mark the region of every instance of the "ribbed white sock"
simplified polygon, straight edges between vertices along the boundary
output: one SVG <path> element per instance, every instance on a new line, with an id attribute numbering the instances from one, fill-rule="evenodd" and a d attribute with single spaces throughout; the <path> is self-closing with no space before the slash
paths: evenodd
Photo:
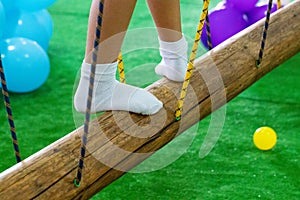
<path id="1" fill-rule="evenodd" d="M 159 38 L 160 50 L 160 54 L 162 58 L 161 62 L 156 66 L 155 71 L 158 75 L 161 75 L 166 77 L 171 80 L 178 82 L 183 82 L 185 77 L 187 65 L 187 53 L 188 47 L 186 39 L 182 36 L 183 37 L 179 40 L 175 42 L 169 42 L 161 41 Z"/>
<path id="2" fill-rule="evenodd" d="M 153 95 L 149 92 L 143 89 L 120 83 L 115 79 L 117 64 L 117 62 L 110 64 L 97 64 L 96 68 L 94 86 L 91 112 L 94 113 L 103 111 L 114 110 L 119 110 L 128 111 L 141 114 L 148 115 L 154 114 L 161 109 L 163 104 Z M 79 84 L 76 92 L 74 98 L 74 103 L 75 109 L 79 112 L 85 112 L 87 99 L 91 64 L 83 63 L 81 69 L 81 75 Z"/>

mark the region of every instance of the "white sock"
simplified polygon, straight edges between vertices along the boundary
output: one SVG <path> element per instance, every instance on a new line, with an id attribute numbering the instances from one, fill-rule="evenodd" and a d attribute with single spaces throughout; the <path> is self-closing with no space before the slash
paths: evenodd
<path id="1" fill-rule="evenodd" d="M 156 66 L 155 71 L 158 75 L 161 75 L 166 77 L 171 80 L 178 82 L 183 82 L 185 77 L 187 66 L 187 55 L 188 45 L 186 40 L 183 35 L 182 38 L 179 40 L 175 42 L 169 42 L 161 41 L 159 38 L 160 50 L 160 54 L 162 58 L 161 62 Z"/>
<path id="2" fill-rule="evenodd" d="M 115 79 L 117 64 L 117 62 L 109 64 L 97 64 L 96 68 L 94 86 L 91 112 L 94 113 L 103 111 L 114 110 L 119 110 L 128 111 L 141 114 L 148 115 L 154 114 L 161 109 L 163 104 L 153 95 L 149 92 L 143 89 L 120 83 Z M 81 69 L 81 75 L 79 84 L 76 92 L 74 98 L 74 103 L 75 109 L 79 112 L 85 112 L 87 102 L 89 81 L 91 64 L 83 63 Z"/>

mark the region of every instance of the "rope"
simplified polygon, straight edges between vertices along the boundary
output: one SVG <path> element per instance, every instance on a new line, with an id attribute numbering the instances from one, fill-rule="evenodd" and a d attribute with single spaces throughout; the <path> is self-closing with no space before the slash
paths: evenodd
<path id="1" fill-rule="evenodd" d="M 270 17 L 272 5 L 273 1 L 271 0 L 269 0 L 268 7 L 267 11 L 266 18 L 263 31 L 261 45 L 259 53 L 258 60 L 256 60 L 256 66 L 259 68 L 261 64 L 263 56 L 265 44 L 267 36 L 267 32 L 268 30 Z"/>
<path id="2" fill-rule="evenodd" d="M 281 0 L 277 0 L 277 9 L 280 9 L 282 7 Z"/>
<path id="3" fill-rule="evenodd" d="M 206 30 L 207 40 L 208 48 L 210 51 L 213 47 L 212 46 L 211 34 L 210 27 L 209 17 L 207 12 L 206 21 Z"/>
<path id="4" fill-rule="evenodd" d="M 101 33 L 102 20 L 104 7 L 104 0 L 100 0 L 99 3 L 99 13 L 97 18 L 96 37 L 94 43 L 94 48 L 92 54 L 92 62 L 91 66 L 90 79 L 88 92 L 87 107 L 85 115 L 84 130 L 83 136 L 82 137 L 82 141 L 80 153 L 80 159 L 78 165 L 78 169 L 76 178 L 74 180 L 74 184 L 76 187 L 80 187 L 80 183 L 82 178 L 82 172 L 84 165 L 84 159 L 86 150 L 87 138 L 89 127 L 90 118 L 91 110 L 92 99 L 94 87 L 94 81 L 95 73 L 97 58 L 97 54 L 99 46 Z"/>
<path id="5" fill-rule="evenodd" d="M 180 97 L 177 103 L 177 107 L 175 113 L 176 120 L 179 121 L 181 118 L 183 107 L 184 101 L 187 91 L 194 67 L 194 62 L 198 48 L 204 24 L 204 22 L 208 13 L 208 8 L 210 1 L 211 0 L 204 0 L 204 2 L 201 17 L 200 15 L 200 20 L 198 24 L 197 31 L 195 37 L 194 43 L 192 49 L 192 51 L 190 55 L 189 61 L 187 65 L 187 69 L 184 82 L 183 83 L 180 95 Z"/>
<path id="6" fill-rule="evenodd" d="M 2 60 L 0 55 L 0 75 L 2 87 L 2 93 L 4 98 L 4 102 L 6 109 L 8 121 L 10 128 L 11 135 L 15 153 L 15 155 L 17 163 L 21 161 L 21 160 L 18 143 L 15 127 L 13 118 L 12 111 L 10 103 L 9 95 L 6 83 L 6 79 L 5 78 L 3 65 Z"/>
<path id="7" fill-rule="evenodd" d="M 122 56 L 122 52 L 120 52 L 118 56 L 118 69 L 120 81 L 122 83 L 126 83 L 124 68 L 123 60 Z"/>

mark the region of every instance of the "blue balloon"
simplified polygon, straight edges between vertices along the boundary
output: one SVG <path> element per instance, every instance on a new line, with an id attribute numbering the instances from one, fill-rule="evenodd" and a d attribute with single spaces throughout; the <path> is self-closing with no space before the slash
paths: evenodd
<path id="1" fill-rule="evenodd" d="M 3 6 L 0 0 L 0 38 L 2 38 L 4 28 L 5 18 L 5 11 Z"/>
<path id="2" fill-rule="evenodd" d="M 16 37 L 0 41 L 1 53 L 2 61 L 6 78 L 7 86 L 9 91 L 19 93 L 24 93 L 33 91 L 37 89 L 47 80 L 50 70 L 50 63 L 49 58 L 46 52 L 34 41 L 24 38 L 20 38 Z"/>
<path id="3" fill-rule="evenodd" d="M 48 38 L 51 38 L 53 33 L 53 28 L 54 26 L 52 18 L 49 12 L 47 11 L 49 10 L 44 9 L 33 13 L 37 18 L 39 23 L 43 25 L 45 28 L 48 34 Z"/>
<path id="4" fill-rule="evenodd" d="M 20 10 L 12 8 L 7 8 L 9 9 L 5 9 L 5 17 L 6 15 L 5 22 L 5 31 L 3 33 L 3 38 L 8 38 L 12 37 L 13 33 L 15 30 L 17 23 L 18 25 L 18 20 L 20 17 Z"/>
<path id="5" fill-rule="evenodd" d="M 6 10 L 7 9 L 15 8 L 15 1 L 9 0 L 1 0 L 2 3 Z"/>
<path id="6" fill-rule="evenodd" d="M 48 48 L 50 38 L 46 28 L 45 25 L 40 23 L 38 18 L 35 13 L 23 11 L 15 10 L 11 16 L 7 17 L 7 21 L 5 22 L 6 26 L 6 30 L 3 36 L 5 38 L 18 37 L 22 37 L 30 39 L 35 41 L 45 50 L 49 49 Z"/>
<path id="7" fill-rule="evenodd" d="M 50 6 L 56 2 L 56 0 L 15 0 L 15 5 L 19 8 L 23 10 L 30 11 L 36 11 L 48 8 Z"/>
<path id="8" fill-rule="evenodd" d="M 5 13 L 4 8 L 0 0 L 0 38 L 2 38 L 4 26 L 5 20 Z M 0 84 L 0 89 L 2 86 L 2 84 Z"/>

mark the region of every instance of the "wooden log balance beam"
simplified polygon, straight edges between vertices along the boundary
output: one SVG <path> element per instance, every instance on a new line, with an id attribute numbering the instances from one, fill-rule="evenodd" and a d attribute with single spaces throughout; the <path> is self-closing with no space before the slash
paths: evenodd
<path id="1" fill-rule="evenodd" d="M 162 79 L 156 82 L 147 88 L 159 98 L 164 104 L 164 109 L 154 116 L 144 116 L 122 112 L 107 112 L 91 122 L 82 181 L 79 188 L 74 187 L 73 180 L 76 175 L 81 143 L 82 128 L 75 130 L 64 137 L 0 174 L 0 199 L 87 199 L 95 194 L 141 162 L 181 133 L 208 115 L 216 109 L 232 99 L 273 69 L 300 51 L 300 0 L 296 0 L 270 16 L 271 17 L 264 55 L 260 68 L 256 67 L 255 62 L 258 56 L 263 28 L 264 19 L 231 38 L 196 60 L 194 73 L 191 80 L 188 94 L 183 109 L 183 115 L 181 121 L 175 121 L 174 113 L 182 84 Z"/>

